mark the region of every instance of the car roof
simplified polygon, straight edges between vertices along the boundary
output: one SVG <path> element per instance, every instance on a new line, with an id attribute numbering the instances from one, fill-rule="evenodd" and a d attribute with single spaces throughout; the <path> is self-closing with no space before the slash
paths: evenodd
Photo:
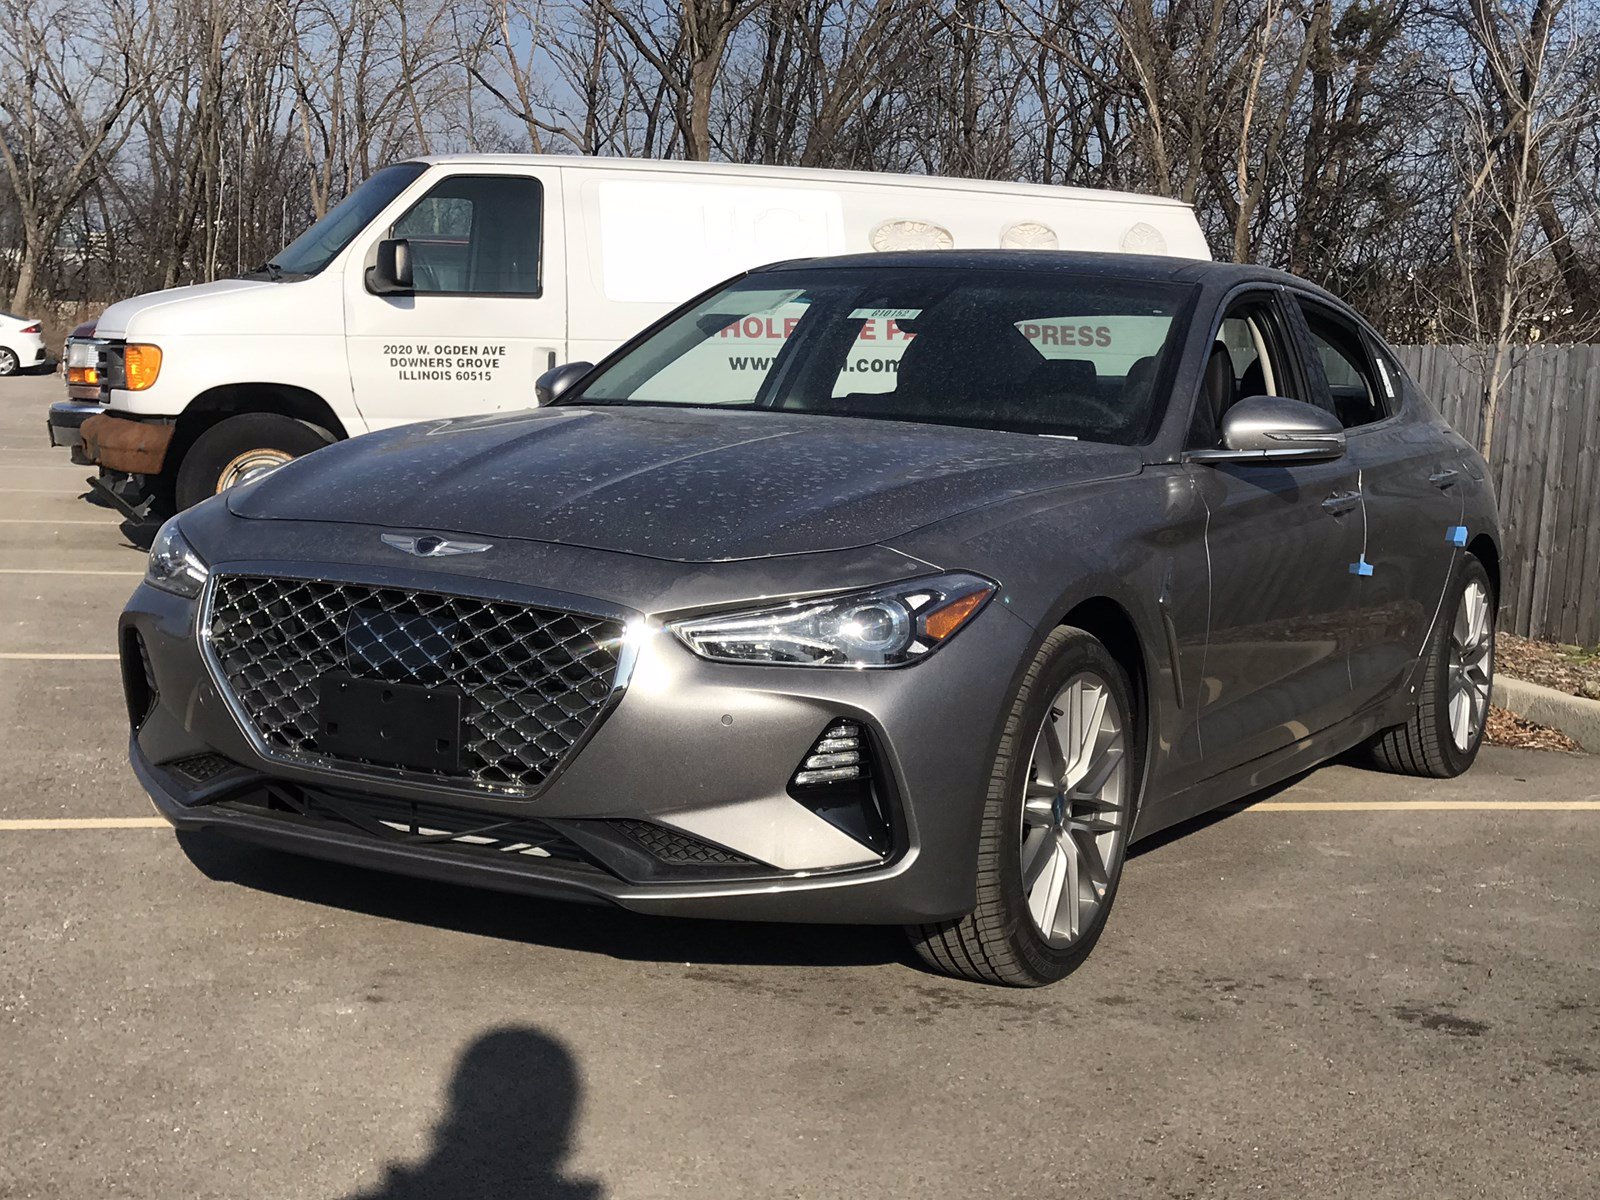
<path id="1" fill-rule="evenodd" d="M 1336 302 L 1332 295 L 1316 285 L 1288 273 L 1256 265 L 1172 257 L 1103 252 L 994 249 L 877 252 L 791 260 L 767 265 L 754 272 L 836 269 L 930 268 L 968 270 L 1013 270 L 1039 274 L 1050 272 L 1100 278 L 1202 284 L 1225 290 L 1244 283 L 1261 283 L 1293 287 Z"/>

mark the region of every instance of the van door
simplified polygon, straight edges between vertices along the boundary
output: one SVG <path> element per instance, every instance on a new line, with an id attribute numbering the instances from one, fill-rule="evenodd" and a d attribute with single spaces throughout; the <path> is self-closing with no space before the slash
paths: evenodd
<path id="1" fill-rule="evenodd" d="M 429 419 L 533 407 L 535 379 L 565 358 L 566 326 L 564 245 L 559 172 L 462 164 L 458 171 L 440 175 L 391 225 L 366 231 L 364 253 L 351 255 L 345 283 L 347 348 L 354 399 L 370 429 Z M 414 291 L 408 295 L 374 295 L 365 282 L 381 239 L 404 238 L 410 245 Z"/>

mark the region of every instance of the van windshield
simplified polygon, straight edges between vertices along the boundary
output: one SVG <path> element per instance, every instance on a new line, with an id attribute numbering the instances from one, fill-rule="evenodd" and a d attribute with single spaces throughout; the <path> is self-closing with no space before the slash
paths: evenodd
<path id="1" fill-rule="evenodd" d="M 1123 444 L 1147 442 L 1164 410 L 1154 389 L 1193 285 L 1146 280 L 1001 269 L 846 267 L 764 272 L 746 277 L 683 311 L 559 403 L 716 406 L 988 428 Z"/>
<path id="2" fill-rule="evenodd" d="M 274 279 L 308 277 L 319 272 L 396 197 L 427 169 L 424 163 L 402 163 L 383 168 L 372 175 L 261 269 L 251 273 Z"/>

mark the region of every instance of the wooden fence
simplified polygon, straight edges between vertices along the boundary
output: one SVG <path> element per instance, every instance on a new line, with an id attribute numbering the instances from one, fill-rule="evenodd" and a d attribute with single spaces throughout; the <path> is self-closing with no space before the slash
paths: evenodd
<path id="1" fill-rule="evenodd" d="M 1600 345 L 1537 345 L 1517 350 L 1497 407 L 1490 462 L 1504 535 L 1501 628 L 1540 639 L 1588 645 L 1600 644 Z M 1483 364 L 1470 347 L 1426 345 L 1396 347 L 1404 366 L 1449 422 L 1474 445 L 1478 440 Z"/>

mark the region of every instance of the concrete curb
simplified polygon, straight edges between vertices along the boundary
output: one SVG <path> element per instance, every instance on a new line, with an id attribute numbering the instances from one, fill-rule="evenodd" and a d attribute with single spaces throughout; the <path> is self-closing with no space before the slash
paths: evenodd
<path id="1" fill-rule="evenodd" d="M 1540 685 L 1497 674 L 1493 682 L 1491 703 L 1535 723 L 1559 730 L 1579 744 L 1586 751 L 1600 754 L 1600 702 L 1572 695 Z"/>

